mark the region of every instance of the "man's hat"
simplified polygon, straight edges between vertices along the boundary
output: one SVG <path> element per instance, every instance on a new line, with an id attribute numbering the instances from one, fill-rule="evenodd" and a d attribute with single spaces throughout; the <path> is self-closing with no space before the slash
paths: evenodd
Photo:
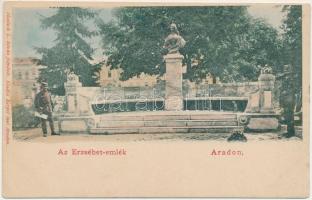
<path id="1" fill-rule="evenodd" d="M 48 83 L 46 82 L 41 82 L 41 87 L 46 88 L 48 88 Z"/>

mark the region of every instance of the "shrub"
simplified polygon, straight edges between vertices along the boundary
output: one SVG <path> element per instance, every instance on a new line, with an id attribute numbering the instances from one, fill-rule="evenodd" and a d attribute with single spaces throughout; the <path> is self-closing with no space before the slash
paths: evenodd
<path id="1" fill-rule="evenodd" d="M 20 129 L 37 127 L 39 125 L 40 121 L 40 119 L 36 118 L 33 113 L 33 111 L 31 108 L 27 108 L 23 105 L 13 106 L 13 113 L 12 117 L 13 125 L 13 130 L 17 130 Z"/>

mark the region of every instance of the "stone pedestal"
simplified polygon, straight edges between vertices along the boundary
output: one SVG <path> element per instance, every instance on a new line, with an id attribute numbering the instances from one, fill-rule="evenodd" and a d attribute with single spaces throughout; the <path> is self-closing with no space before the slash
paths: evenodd
<path id="1" fill-rule="evenodd" d="M 245 112 L 248 113 L 259 113 L 270 114 L 275 113 L 276 102 L 275 97 L 274 89 L 275 85 L 275 77 L 272 73 L 272 69 L 267 67 L 262 70 L 260 75 L 258 79 L 258 86 L 259 90 L 256 93 L 250 94 L 247 107 Z"/>
<path id="2" fill-rule="evenodd" d="M 274 89 L 275 77 L 273 74 L 267 73 L 269 74 L 262 74 L 260 75 L 258 80 L 259 82 L 259 86 L 260 102 L 259 100 L 260 108 L 260 113 L 275 113 L 274 109 L 273 91 Z"/>
<path id="3" fill-rule="evenodd" d="M 277 131 L 280 129 L 279 118 L 279 114 L 276 114 L 276 110 L 277 106 L 275 99 L 274 86 L 275 88 L 275 77 L 272 73 L 272 69 L 269 67 L 264 67 L 261 71 L 261 73 L 258 79 L 258 92 L 254 93 L 249 96 L 248 104 L 244 114 L 239 117 L 239 124 L 245 126 L 245 131 L 256 132 L 260 132 Z"/>
<path id="4" fill-rule="evenodd" d="M 169 54 L 165 56 L 164 57 L 166 65 L 166 73 L 165 77 L 166 83 L 165 106 L 165 110 L 172 111 L 176 111 L 183 110 L 183 103 L 182 82 L 182 77 L 183 73 L 182 62 L 183 57 L 180 53 L 177 53 L 173 54 Z"/>
<path id="5" fill-rule="evenodd" d="M 79 81 L 79 77 L 73 73 L 72 73 L 67 76 L 67 82 L 65 83 L 64 84 L 66 95 L 67 108 L 67 112 L 72 115 L 79 115 L 79 102 L 78 87 L 79 89 L 82 85 Z"/>
<path id="6" fill-rule="evenodd" d="M 259 113 L 260 111 L 260 95 L 259 91 L 255 93 L 249 95 L 248 102 L 245 112 L 248 113 Z"/>

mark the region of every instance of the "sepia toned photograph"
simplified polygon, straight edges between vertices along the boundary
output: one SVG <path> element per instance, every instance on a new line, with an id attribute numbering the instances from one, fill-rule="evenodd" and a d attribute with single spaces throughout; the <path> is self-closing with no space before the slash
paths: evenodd
<path id="1" fill-rule="evenodd" d="M 301 29 L 302 9 L 300 5 L 273 5 L 266 8 L 278 13 L 271 17 L 261 16 L 257 6 L 173 7 L 128 7 L 112 9 L 90 9 L 74 7 L 35 9 L 24 8 L 13 10 L 13 57 L 12 64 L 13 78 L 12 99 L 13 134 L 15 139 L 28 140 L 35 140 L 39 137 L 71 135 L 78 133 L 94 135 L 114 135 L 117 140 L 120 134 L 145 134 L 174 133 L 169 136 L 155 136 L 155 139 L 226 140 L 234 140 L 247 141 L 248 137 L 260 139 L 269 139 L 302 138 L 302 34 Z M 136 140 L 139 136 L 128 136 L 128 140 Z M 141 138 L 148 139 L 150 135 Z"/>
<path id="2" fill-rule="evenodd" d="M 6 197 L 297 197 L 308 197 L 308 122 L 309 46 L 304 47 L 304 40 L 310 41 L 310 5 L 298 4 L 245 4 L 225 5 L 193 4 L 85 3 L 64 3 L 6 2 L 4 13 L 4 117 L 3 141 L 4 147 L 4 191 Z M 89 188 L 89 192 L 69 186 L 49 191 L 50 186 L 76 177 L 79 185 L 84 176 L 79 169 L 87 165 L 87 169 L 101 166 L 110 167 L 116 166 L 127 161 L 130 167 L 121 173 L 106 174 L 108 181 L 97 175 L 109 172 L 98 168 L 86 178 L 103 184 L 112 179 L 114 184 L 109 186 Z M 151 161 L 154 170 L 142 171 L 142 175 L 153 176 L 156 182 L 149 182 L 138 191 L 123 186 L 119 192 L 114 185 L 117 176 L 129 184 L 143 183 L 137 175 L 131 182 L 132 163 L 145 163 L 155 156 L 156 160 Z M 224 168 L 230 170 L 246 171 L 241 186 L 247 189 L 240 192 L 230 189 L 219 190 L 204 187 L 207 181 L 212 185 L 217 178 L 216 187 L 222 185 L 222 180 L 227 180 L 226 185 L 238 184 L 240 174 L 233 175 L 216 170 L 219 178 L 213 176 L 214 170 L 208 170 L 209 166 L 214 165 L 213 169 Z M 24 163 L 35 177 L 30 185 L 44 184 L 43 190 L 33 187 L 28 191 L 13 184 L 14 180 L 21 186 L 27 179 L 16 162 Z M 163 176 L 166 161 L 156 162 L 178 154 L 177 165 L 186 167 Z M 37 157 L 43 168 L 47 165 L 52 177 L 56 173 L 48 163 L 58 163 L 56 168 L 65 170 L 73 167 L 73 171 L 63 172 L 52 178 L 46 174 L 37 174 Z M 293 167 L 297 160 L 299 175 L 292 179 L 297 185 L 291 191 L 292 185 L 288 179 L 282 179 L 280 173 L 284 173 L 283 167 Z M 198 182 L 189 177 L 195 169 L 204 170 L 197 175 L 207 178 L 187 190 L 183 189 L 186 183 Z M 176 182 L 173 188 L 161 189 L 166 177 Z M 251 168 L 254 158 L 260 171 L 253 177 Z M 182 152 L 188 148 L 195 157 L 182 158 Z M 266 162 L 272 162 L 271 171 L 264 172 Z M 202 157 L 210 158 L 208 165 L 201 165 Z M 256 182 L 255 191 L 245 185 L 251 185 L 251 181 Z M 272 177 L 265 179 L 262 173 L 272 173 Z M 195 163 L 191 167 L 183 162 Z M 64 173 L 63 178 L 55 179 Z M 304 23 L 309 25 L 304 30 Z M 289 162 L 293 165 L 282 164 Z"/>

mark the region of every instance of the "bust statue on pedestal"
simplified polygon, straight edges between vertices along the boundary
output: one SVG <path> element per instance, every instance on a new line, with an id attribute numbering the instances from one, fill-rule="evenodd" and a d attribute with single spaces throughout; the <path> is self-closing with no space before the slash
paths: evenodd
<path id="1" fill-rule="evenodd" d="M 165 108 L 165 110 L 174 111 L 183 110 L 183 104 L 182 81 L 182 76 L 183 72 L 182 65 L 183 56 L 179 52 L 180 49 L 184 47 L 186 43 L 184 39 L 179 35 L 176 24 L 172 23 L 170 26 L 170 33 L 165 40 L 164 47 L 167 51 L 167 55 L 163 56 L 166 64 L 166 73 L 165 77 L 166 83 Z"/>
<path id="2" fill-rule="evenodd" d="M 165 40 L 164 48 L 168 51 L 168 54 L 178 53 L 179 50 L 184 47 L 186 43 L 184 39 L 180 36 L 179 32 L 175 23 L 172 23 L 170 26 L 170 30 L 171 32 L 167 37 Z"/>

